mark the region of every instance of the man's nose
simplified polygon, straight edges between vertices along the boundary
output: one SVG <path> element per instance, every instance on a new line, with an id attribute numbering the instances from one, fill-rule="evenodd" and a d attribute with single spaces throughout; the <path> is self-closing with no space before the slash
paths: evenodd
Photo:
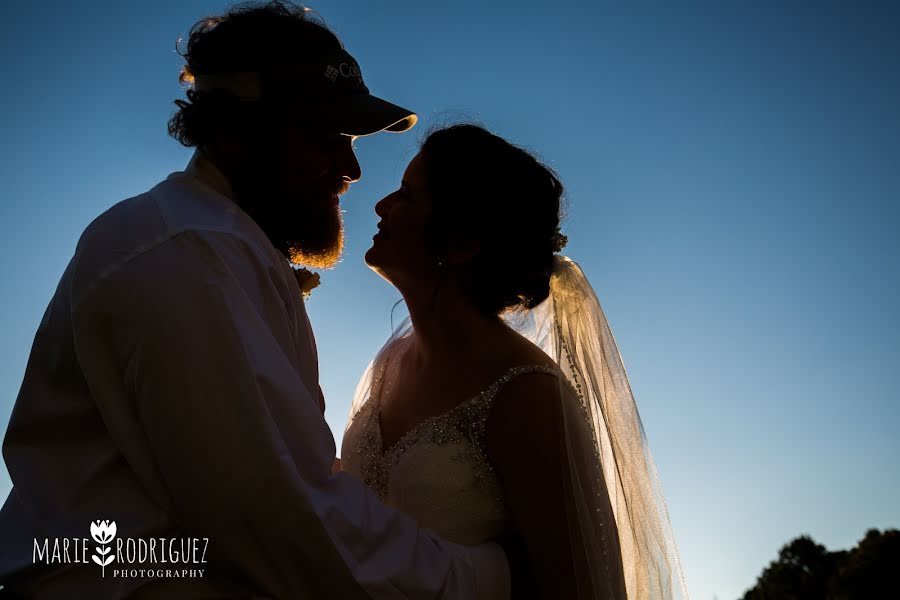
<path id="1" fill-rule="evenodd" d="M 343 180 L 348 183 L 352 183 L 358 181 L 361 177 L 361 169 L 352 147 L 350 145 L 343 154 L 342 152 L 342 163 L 341 168 Z"/>

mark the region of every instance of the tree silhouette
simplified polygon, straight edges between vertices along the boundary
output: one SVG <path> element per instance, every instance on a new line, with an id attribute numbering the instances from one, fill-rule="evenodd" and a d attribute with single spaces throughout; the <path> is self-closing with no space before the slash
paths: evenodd
<path id="1" fill-rule="evenodd" d="M 873 529 L 869 531 L 857 547 L 851 550 L 847 558 L 843 563 L 835 579 L 832 597 L 838 600 L 854 600 L 858 598 L 887 598 L 899 596 L 897 578 L 900 573 L 900 531 L 888 530 L 883 533 Z"/>
<path id="2" fill-rule="evenodd" d="M 857 600 L 896 597 L 897 587 L 896 579 L 900 558 L 900 531 L 894 530 L 879 531 L 872 528 L 857 546 L 849 551 L 831 552 L 808 536 L 800 536 L 781 548 L 778 558 L 767 566 L 757 580 L 756 585 L 745 593 L 742 600 Z"/>

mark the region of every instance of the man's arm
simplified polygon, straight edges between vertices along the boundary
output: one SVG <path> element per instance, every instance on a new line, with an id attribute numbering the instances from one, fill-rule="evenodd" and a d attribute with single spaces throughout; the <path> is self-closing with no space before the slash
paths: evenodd
<path id="1" fill-rule="evenodd" d="M 236 276 L 236 266 L 221 258 L 225 255 L 256 259 L 237 237 L 189 232 L 177 235 L 138 256 L 95 285 L 73 309 L 77 350 L 89 385 L 114 438 L 117 424 L 128 420 L 131 409 L 146 440 L 139 440 L 151 453 L 181 530 L 210 539 L 210 555 L 252 580 L 262 591 L 278 597 L 318 596 L 363 597 L 360 585 L 373 597 L 476 597 L 489 582 L 479 573 L 505 570 L 504 558 L 493 547 L 470 550 L 447 543 L 418 528 L 412 520 L 383 506 L 358 480 L 345 475 L 330 476 L 334 445 L 316 399 L 297 373 L 296 357 L 280 337 L 278 315 L 256 301 L 259 285 L 269 285 L 265 266 L 260 266 L 255 280 Z M 261 294 L 277 298 L 277 293 L 263 289 Z M 231 245 L 223 255 L 221 245 Z"/>

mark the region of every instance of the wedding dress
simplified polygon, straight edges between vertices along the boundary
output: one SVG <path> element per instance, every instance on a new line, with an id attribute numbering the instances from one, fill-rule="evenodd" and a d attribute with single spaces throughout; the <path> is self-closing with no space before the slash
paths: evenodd
<path id="1" fill-rule="evenodd" d="M 579 267 L 569 259 L 557 255 L 548 300 L 534 309 L 506 317 L 509 325 L 527 337 L 556 361 L 557 366 L 524 365 L 515 367 L 479 393 L 445 412 L 420 423 L 386 449 L 382 443 L 380 423 L 381 399 L 398 378 L 398 364 L 412 333 L 408 319 L 398 328 L 367 369 L 358 385 L 342 445 L 342 468 L 360 477 L 387 503 L 414 517 L 421 525 L 456 543 L 475 544 L 507 533 L 514 526 L 505 507 L 499 482 L 485 451 L 485 426 L 494 399 L 507 382 L 526 373 L 545 372 L 559 381 L 570 488 L 575 498 L 567 522 L 580 546 L 570 549 L 587 558 L 572 563 L 589 566 L 577 575 L 580 598 L 607 598 L 615 596 L 612 552 L 620 553 L 628 599 L 687 599 L 687 592 L 661 489 L 618 350 L 595 295 Z M 606 523 L 603 496 L 612 503 L 614 523 Z"/>
<path id="2" fill-rule="evenodd" d="M 478 394 L 443 413 L 420 423 L 388 448 L 383 448 L 380 427 L 381 395 L 372 396 L 352 420 L 345 433 L 342 450 L 342 468 L 356 475 L 377 492 L 383 501 L 414 517 L 421 525 L 456 543 L 475 544 L 507 533 L 512 525 L 504 505 L 496 475 L 487 457 L 484 445 L 485 426 L 493 400 L 506 382 L 519 375 L 538 371 L 553 372 L 549 368 L 538 365 L 525 365 L 509 370 L 505 375 Z"/>

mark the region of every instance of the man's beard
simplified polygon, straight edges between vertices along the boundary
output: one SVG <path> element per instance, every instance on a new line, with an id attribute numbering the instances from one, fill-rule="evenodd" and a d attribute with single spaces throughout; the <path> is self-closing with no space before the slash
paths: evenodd
<path id="1" fill-rule="evenodd" d="M 332 268 L 340 261 L 344 244 L 344 236 L 342 212 L 338 204 L 324 206 L 321 210 L 307 211 L 307 216 L 298 215 L 296 221 L 288 224 L 291 228 L 291 232 L 285 232 L 283 244 L 286 249 L 285 254 L 292 264 L 324 269 Z"/>
<path id="2" fill-rule="evenodd" d="M 348 187 L 346 183 L 336 184 L 333 190 L 310 190 L 308 196 L 285 197 L 282 191 L 273 189 L 271 185 L 233 182 L 242 209 L 256 222 L 272 243 L 292 264 L 324 269 L 334 267 L 340 260 L 344 245 L 344 235 L 342 213 L 339 204 L 333 202 L 333 194 L 343 193 Z"/>

